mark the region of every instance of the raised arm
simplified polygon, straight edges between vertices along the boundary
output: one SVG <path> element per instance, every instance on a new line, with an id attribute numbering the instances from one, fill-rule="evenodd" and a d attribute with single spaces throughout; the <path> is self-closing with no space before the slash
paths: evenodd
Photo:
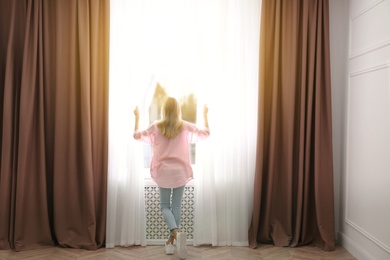
<path id="1" fill-rule="evenodd" d="M 135 122 L 134 131 L 139 130 L 139 110 L 137 105 L 134 111 L 135 118 Z"/>
<path id="2" fill-rule="evenodd" d="M 204 126 L 207 128 L 209 128 L 208 119 L 208 109 L 207 105 L 204 105 L 203 115 L 204 121 Z"/>

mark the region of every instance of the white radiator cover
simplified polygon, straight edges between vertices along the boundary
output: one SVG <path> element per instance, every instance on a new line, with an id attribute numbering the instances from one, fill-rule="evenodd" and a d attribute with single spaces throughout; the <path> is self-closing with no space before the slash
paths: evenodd
<path id="1" fill-rule="evenodd" d="M 145 197 L 146 229 L 146 241 L 148 245 L 161 245 L 165 243 L 169 235 L 169 230 L 166 224 L 160 209 L 159 200 L 159 188 L 155 184 L 151 183 L 149 184 L 145 184 Z M 193 185 L 187 185 L 184 190 L 183 200 L 182 204 L 181 213 L 181 223 L 180 230 L 187 233 L 187 242 L 191 242 L 193 240 L 194 220 L 194 201 L 195 197 Z"/>

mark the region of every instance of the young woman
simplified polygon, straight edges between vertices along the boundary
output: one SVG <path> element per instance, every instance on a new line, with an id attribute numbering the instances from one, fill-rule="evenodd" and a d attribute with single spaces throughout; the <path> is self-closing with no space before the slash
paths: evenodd
<path id="1" fill-rule="evenodd" d="M 150 170 L 152 179 L 156 182 L 160 190 L 160 208 L 171 233 L 165 246 L 165 250 L 166 254 L 174 254 L 174 248 L 173 243 L 176 239 L 176 245 L 180 258 L 185 258 L 187 254 L 186 245 L 186 234 L 183 232 L 179 232 L 181 213 L 181 205 L 185 184 L 193 178 L 193 172 L 191 166 L 189 144 L 207 138 L 210 134 L 207 115 L 209 109 L 205 106 L 203 112 L 204 124 L 204 128 L 198 128 L 196 125 L 181 119 L 181 110 L 180 105 L 176 99 L 169 97 L 164 103 L 161 112 L 161 120 L 150 125 L 146 130 L 139 131 L 139 112 L 138 107 L 134 110 L 135 120 L 135 127 L 133 136 L 136 140 L 140 140 L 149 143 L 153 146 L 153 156 L 151 161 Z M 170 200 L 172 194 L 172 205 Z"/>

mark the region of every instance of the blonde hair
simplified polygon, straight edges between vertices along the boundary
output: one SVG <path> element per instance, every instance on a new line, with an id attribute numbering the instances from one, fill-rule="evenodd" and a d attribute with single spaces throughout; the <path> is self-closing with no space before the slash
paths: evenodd
<path id="1" fill-rule="evenodd" d="M 168 138 L 172 138 L 178 135 L 181 131 L 183 126 L 183 122 L 181 118 L 181 109 L 180 105 L 176 99 L 171 97 L 168 97 L 165 101 L 162 107 L 161 112 L 161 118 L 162 118 L 157 124 L 157 126 L 163 135 Z"/>

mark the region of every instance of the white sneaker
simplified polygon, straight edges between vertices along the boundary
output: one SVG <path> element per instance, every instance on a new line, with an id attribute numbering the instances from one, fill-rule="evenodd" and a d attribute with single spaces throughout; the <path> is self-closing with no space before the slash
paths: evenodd
<path id="1" fill-rule="evenodd" d="M 177 249 L 180 259 L 185 259 L 187 256 L 186 238 L 186 233 L 182 232 L 178 232 L 177 235 L 177 239 L 176 243 Z"/>
<path id="2" fill-rule="evenodd" d="M 168 255 L 173 255 L 174 253 L 174 247 L 170 242 L 169 244 L 165 244 L 165 253 Z"/>

